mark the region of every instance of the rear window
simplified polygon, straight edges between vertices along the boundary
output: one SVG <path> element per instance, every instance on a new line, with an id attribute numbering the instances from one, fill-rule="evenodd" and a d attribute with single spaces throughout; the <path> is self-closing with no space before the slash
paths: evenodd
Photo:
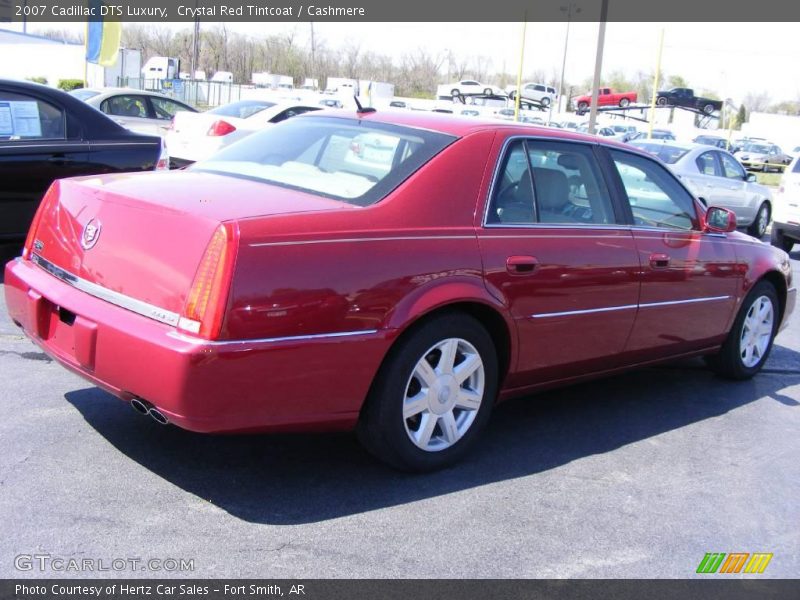
<path id="1" fill-rule="evenodd" d="M 264 101 L 244 100 L 229 104 L 207 111 L 209 114 L 213 114 L 237 118 L 247 118 L 269 107 L 275 106 L 275 103 Z"/>
<path id="2" fill-rule="evenodd" d="M 94 90 L 82 89 L 77 89 L 69 92 L 69 94 L 83 101 L 85 101 L 100 94 L 100 92 Z"/>
<path id="3" fill-rule="evenodd" d="M 363 206 L 377 202 L 424 164 L 457 138 L 446 134 L 386 124 L 327 117 L 305 117 L 288 120 L 254 134 L 214 155 L 213 159 L 196 163 L 191 170 L 208 171 L 251 179 L 317 194 Z"/>
<path id="4" fill-rule="evenodd" d="M 689 149 L 677 146 L 673 146 L 668 144 L 658 143 L 637 142 L 630 144 L 644 151 L 657 157 L 667 164 L 674 164 L 689 151 Z"/>

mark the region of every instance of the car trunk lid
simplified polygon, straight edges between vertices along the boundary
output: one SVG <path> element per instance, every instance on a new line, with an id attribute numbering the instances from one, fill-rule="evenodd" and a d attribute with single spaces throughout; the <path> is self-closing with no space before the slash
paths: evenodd
<path id="1" fill-rule="evenodd" d="M 252 217 L 314 211 L 355 208 L 344 203 L 259 182 L 208 173 L 174 172 L 69 179 L 58 181 L 46 196 L 32 236 L 30 252 L 41 266 L 51 265 L 93 286 L 177 314 L 181 314 L 199 266 L 213 237 L 223 223 L 234 229 L 238 220 Z"/>

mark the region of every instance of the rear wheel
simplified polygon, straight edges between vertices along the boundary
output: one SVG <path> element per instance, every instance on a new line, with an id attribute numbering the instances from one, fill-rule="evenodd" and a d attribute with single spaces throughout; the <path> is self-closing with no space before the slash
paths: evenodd
<path id="1" fill-rule="evenodd" d="M 620 99 L 619 104 L 620 107 L 623 108 L 627 107 L 630 103 L 629 99 L 625 98 L 621 98 L 623 99 Z"/>
<path id="2" fill-rule="evenodd" d="M 714 105 L 709 103 L 703 106 L 703 112 L 708 115 L 712 114 L 714 111 Z"/>
<path id="3" fill-rule="evenodd" d="M 493 95 L 493 90 L 490 88 L 485 88 L 484 90 L 484 94 L 487 95 Z"/>
<path id="4" fill-rule="evenodd" d="M 458 89 L 452 89 L 451 92 L 451 96 L 456 97 L 460 96 L 460 90 Z"/>
<path id="5" fill-rule="evenodd" d="M 578 110 L 581 112 L 583 112 L 587 110 L 589 105 L 587 102 L 579 102 L 577 106 Z"/>
<path id="6" fill-rule="evenodd" d="M 665 97 L 659 97 L 657 100 L 657 104 L 660 106 L 666 106 L 667 104 L 667 98 Z"/>
<path id="7" fill-rule="evenodd" d="M 453 313 L 434 317 L 399 341 L 386 360 L 374 382 L 357 428 L 359 439 L 368 450 L 380 459 L 399 469 L 411 471 L 431 471 L 458 461 L 470 448 L 488 419 L 497 392 L 498 372 L 496 351 L 490 336 L 480 323 L 468 315 Z"/>
<path id="8" fill-rule="evenodd" d="M 540 101 L 541 106 L 545 108 L 548 108 L 551 103 L 551 101 L 550 97 L 544 96 Z"/>
<path id="9" fill-rule="evenodd" d="M 760 281 L 748 294 L 743 303 L 726 340 L 718 354 L 708 357 L 707 362 L 714 371 L 723 376 L 733 379 L 747 379 L 753 376 L 762 368 L 768 357 L 777 330 L 779 317 L 779 304 L 777 294 L 773 285 L 766 281 Z"/>

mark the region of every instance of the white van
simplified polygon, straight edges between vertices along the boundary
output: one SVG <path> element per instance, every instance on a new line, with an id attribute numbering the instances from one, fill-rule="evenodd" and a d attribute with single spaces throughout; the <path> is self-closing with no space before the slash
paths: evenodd
<path id="1" fill-rule="evenodd" d="M 172 57 L 157 56 L 149 58 L 141 70 L 142 78 L 146 80 L 154 80 L 175 79 L 179 77 L 180 71 L 180 59 Z"/>

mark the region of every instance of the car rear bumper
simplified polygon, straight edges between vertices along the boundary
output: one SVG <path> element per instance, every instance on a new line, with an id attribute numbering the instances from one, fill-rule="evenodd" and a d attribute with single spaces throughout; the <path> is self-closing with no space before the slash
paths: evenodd
<path id="1" fill-rule="evenodd" d="M 5 266 L 5 287 L 8 314 L 41 349 L 67 368 L 125 401 L 138 397 L 155 405 L 171 422 L 183 428 L 201 432 L 223 432 L 346 429 L 354 425 L 373 378 L 396 332 L 384 330 L 265 339 L 209 342 L 180 334 L 175 328 L 104 301 L 63 282 L 27 260 L 16 259 Z"/>

